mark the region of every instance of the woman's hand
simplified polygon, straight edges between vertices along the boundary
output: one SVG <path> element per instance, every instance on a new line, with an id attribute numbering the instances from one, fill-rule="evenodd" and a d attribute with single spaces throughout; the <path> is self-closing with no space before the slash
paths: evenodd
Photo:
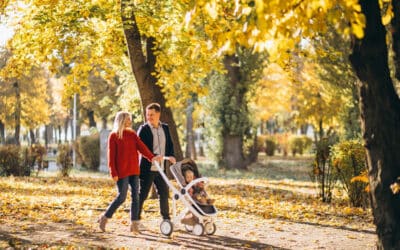
<path id="1" fill-rule="evenodd" d="M 159 155 L 157 155 L 153 157 L 151 161 L 153 162 L 158 161 L 159 162 L 163 161 L 163 156 Z"/>
<path id="2" fill-rule="evenodd" d="M 115 176 L 111 178 L 116 182 L 117 180 L 118 182 L 118 176 Z"/>

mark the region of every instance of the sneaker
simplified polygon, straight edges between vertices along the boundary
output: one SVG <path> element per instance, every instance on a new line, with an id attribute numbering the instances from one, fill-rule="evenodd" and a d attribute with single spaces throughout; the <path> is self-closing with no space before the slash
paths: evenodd
<path id="1" fill-rule="evenodd" d="M 106 222 L 107 224 L 108 218 L 104 215 L 102 215 L 98 220 L 100 230 L 103 232 L 105 232 Z"/>
<path id="2" fill-rule="evenodd" d="M 139 228 L 140 223 L 137 219 L 136 221 L 132 221 L 131 223 L 130 230 L 132 233 L 136 234 L 140 233 Z"/>

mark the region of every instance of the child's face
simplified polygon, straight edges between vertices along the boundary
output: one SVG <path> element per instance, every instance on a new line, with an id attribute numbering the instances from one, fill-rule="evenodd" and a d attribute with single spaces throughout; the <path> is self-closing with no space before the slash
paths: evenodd
<path id="1" fill-rule="evenodd" d="M 194 173 L 191 171 L 189 170 L 185 172 L 185 180 L 188 184 L 189 183 L 194 179 Z"/>

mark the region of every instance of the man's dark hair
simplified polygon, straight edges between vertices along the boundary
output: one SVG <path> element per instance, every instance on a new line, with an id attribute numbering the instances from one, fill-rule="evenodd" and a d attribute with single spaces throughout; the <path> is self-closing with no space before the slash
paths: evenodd
<path id="1" fill-rule="evenodd" d="M 157 112 L 159 113 L 161 112 L 161 108 L 160 104 L 156 103 L 152 103 L 146 106 L 146 110 L 153 109 Z"/>

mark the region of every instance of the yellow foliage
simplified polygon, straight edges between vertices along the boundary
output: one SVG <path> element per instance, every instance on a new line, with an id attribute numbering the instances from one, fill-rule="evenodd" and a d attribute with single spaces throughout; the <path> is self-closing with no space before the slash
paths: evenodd
<path id="1" fill-rule="evenodd" d="M 391 191 L 392 189 L 393 194 L 397 194 L 400 193 L 400 177 L 398 177 L 396 181 L 395 183 L 394 181 L 394 183 L 390 185 Z"/>
<path id="2" fill-rule="evenodd" d="M 393 7 L 391 3 L 390 3 L 386 11 L 382 17 L 382 24 L 384 25 L 388 25 L 394 16 L 393 9 Z"/>
<path id="3" fill-rule="evenodd" d="M 365 171 L 362 175 L 356 176 L 351 179 L 351 182 L 355 182 L 358 181 L 366 183 L 370 182 L 369 181 L 368 177 Z"/>

